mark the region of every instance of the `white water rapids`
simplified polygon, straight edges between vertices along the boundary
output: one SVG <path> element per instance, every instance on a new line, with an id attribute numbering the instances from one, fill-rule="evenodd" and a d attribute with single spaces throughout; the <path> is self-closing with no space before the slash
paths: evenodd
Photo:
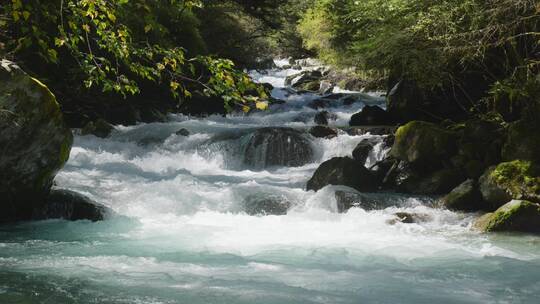
<path id="1" fill-rule="evenodd" d="M 53 220 L 0 228 L 0 304 L 23 303 L 234 303 L 538 303 L 540 296 L 540 238 L 526 235 L 483 235 L 471 230 L 471 223 L 477 215 L 452 212 L 434 207 L 434 198 L 374 193 L 375 198 L 392 202 L 391 206 L 381 210 L 370 211 L 354 208 L 345 213 L 338 213 L 334 192 L 338 187 L 330 186 L 318 192 L 305 191 L 306 183 L 320 163 L 334 156 L 350 156 L 353 149 L 365 137 L 381 138 L 373 135 L 352 136 L 342 132 L 334 139 L 316 139 L 305 133 L 315 152 L 311 163 L 300 167 L 276 167 L 258 171 L 242 164 L 241 146 L 244 138 L 258 128 L 271 126 L 288 127 L 304 130 L 314 125 L 313 118 L 317 111 L 306 106 L 316 95 L 287 95 L 283 89 L 285 77 L 298 71 L 274 69 L 263 73 L 251 72 L 255 80 L 274 84 L 273 96 L 288 101 L 262 113 L 197 119 L 171 114 L 169 122 L 124 127 L 119 126 L 110 138 L 100 139 L 93 136 L 76 136 L 69 162 L 56 178 L 58 186 L 80 192 L 114 210 L 115 214 L 105 221 L 97 223 Z M 247 215 L 243 205 L 247 196 L 270 196 L 281 198 L 292 204 L 285 215 Z M 346 126 L 351 115 L 367 104 L 384 104 L 383 98 L 365 95 L 363 103 L 331 107 L 329 111 L 338 114 L 334 126 Z M 388 223 L 397 211 L 424 214 L 430 219 L 416 224 Z M 378 145 L 368 160 L 371 165 L 385 153 Z M 189 129 L 191 135 L 186 137 L 174 134 L 181 128 Z"/>

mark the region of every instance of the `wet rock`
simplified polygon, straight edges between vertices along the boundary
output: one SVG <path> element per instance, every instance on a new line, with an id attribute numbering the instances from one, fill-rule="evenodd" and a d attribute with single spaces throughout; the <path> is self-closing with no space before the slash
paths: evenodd
<path id="1" fill-rule="evenodd" d="M 146 123 L 161 122 L 165 122 L 168 120 L 167 115 L 163 113 L 159 110 L 150 108 L 151 109 L 143 109 L 140 113 L 140 118 L 142 122 Z"/>
<path id="2" fill-rule="evenodd" d="M 502 206 L 493 213 L 489 213 L 479 218 L 474 224 L 475 228 L 485 232 L 507 231 L 518 232 L 540 233 L 540 204 L 538 204 L 523 200 L 512 200 L 512 201 Z"/>
<path id="3" fill-rule="evenodd" d="M 314 80 L 312 81 L 299 83 L 295 83 L 293 86 L 293 88 L 302 92 L 318 92 L 320 88 L 320 83 L 318 80 Z"/>
<path id="4" fill-rule="evenodd" d="M 190 134 L 189 130 L 188 130 L 184 128 L 183 128 L 179 130 L 175 133 L 175 134 L 179 136 L 183 136 L 186 137 L 190 136 Z"/>
<path id="5" fill-rule="evenodd" d="M 287 85 L 291 85 L 294 89 L 298 88 L 302 85 L 308 83 L 316 81 L 320 84 L 320 81 L 322 74 L 320 71 L 304 71 L 302 72 L 297 74 L 291 75 L 286 78 L 285 83 Z M 315 91 L 319 89 L 320 85 L 319 86 Z"/>
<path id="6" fill-rule="evenodd" d="M 112 132 L 115 128 L 113 125 L 102 119 L 98 119 L 92 122 L 89 122 L 82 128 L 81 133 L 83 135 L 93 135 L 97 137 L 104 138 L 108 137 Z"/>
<path id="7" fill-rule="evenodd" d="M 276 65 L 273 59 L 271 58 L 258 58 L 251 68 L 258 70 L 267 70 L 271 69 L 276 68 Z"/>
<path id="8" fill-rule="evenodd" d="M 246 197 L 243 202 L 243 209 L 247 214 L 252 215 L 283 215 L 287 214 L 288 209 L 291 207 L 291 203 L 284 197 L 279 195 L 265 194 L 254 194 Z"/>
<path id="9" fill-rule="evenodd" d="M 334 86 L 331 82 L 327 81 L 321 81 L 320 84 L 319 90 L 319 94 L 323 95 L 332 93 Z"/>
<path id="10" fill-rule="evenodd" d="M 392 148 L 391 155 L 398 159 L 406 161 L 410 163 L 426 167 L 442 167 L 455 153 L 457 149 L 456 144 L 456 137 L 453 132 L 443 129 L 436 125 L 431 123 L 418 121 L 413 121 L 399 128 L 396 133 L 395 138 L 395 142 Z"/>
<path id="11" fill-rule="evenodd" d="M 453 190 L 441 200 L 442 204 L 447 208 L 452 210 L 465 211 L 477 211 L 486 209 L 486 205 L 483 200 L 481 194 L 475 181 L 471 179 L 468 179 Z"/>
<path id="12" fill-rule="evenodd" d="M 353 127 L 344 129 L 345 132 L 350 135 L 355 136 L 367 134 L 376 135 L 393 135 L 396 129 L 395 127 L 377 126 L 363 126 L 359 127 Z"/>
<path id="13" fill-rule="evenodd" d="M 363 139 L 355 148 L 352 153 L 352 155 L 353 159 L 363 164 L 365 164 L 368 157 L 372 150 L 373 150 L 374 144 L 373 142 L 367 139 Z"/>
<path id="14" fill-rule="evenodd" d="M 308 107 L 316 110 L 328 107 L 334 103 L 335 103 L 335 100 L 323 98 L 319 98 L 312 101 L 307 105 Z"/>
<path id="15" fill-rule="evenodd" d="M 327 139 L 336 137 L 338 135 L 337 134 L 336 130 L 326 126 L 313 126 L 309 131 L 309 133 L 313 136 L 317 138 L 327 138 Z"/>
<path id="16" fill-rule="evenodd" d="M 395 218 L 387 221 L 388 224 L 393 225 L 400 223 L 408 224 L 426 222 L 430 220 L 431 218 L 429 215 L 425 214 L 412 213 L 402 212 L 398 212 L 394 214 Z"/>
<path id="17" fill-rule="evenodd" d="M 316 114 L 314 118 L 314 122 L 319 125 L 328 125 L 329 122 L 329 118 L 330 120 L 332 116 L 331 115 L 328 111 L 321 111 Z"/>
<path id="18" fill-rule="evenodd" d="M 414 194 L 435 195 L 446 194 L 463 182 L 465 178 L 462 171 L 458 169 L 444 169 L 436 171 L 432 173 L 426 173 L 420 172 L 408 164 L 404 165 L 400 165 L 395 181 L 396 188 L 400 192 Z"/>
<path id="19" fill-rule="evenodd" d="M 365 106 L 360 112 L 353 115 L 349 123 L 350 126 L 375 125 L 391 125 L 393 122 L 390 116 L 386 111 L 381 108 L 377 106 Z"/>
<path id="20" fill-rule="evenodd" d="M 291 128 L 262 128 L 257 130 L 248 136 L 244 150 L 244 163 L 254 169 L 263 169 L 275 166 L 285 166 L 290 167 L 301 166 L 310 162 L 313 156 L 313 151 L 310 142 L 305 138 L 301 132 Z"/>
<path id="21" fill-rule="evenodd" d="M 49 191 L 57 171 L 61 169 L 69 157 L 73 138 L 71 131 L 66 125 L 55 97 L 44 84 L 28 75 L 12 62 L 3 59 L 0 63 L 0 145 L 1 149 L 0 166 L 0 221 L 12 221 L 29 219 L 33 206 L 42 201 Z"/>
<path id="22" fill-rule="evenodd" d="M 52 189 L 44 204 L 34 209 L 33 214 L 33 220 L 56 219 L 63 219 L 72 221 L 81 220 L 100 221 L 104 219 L 106 215 L 112 212 L 104 206 L 93 201 L 85 196 L 73 191 L 61 189 Z"/>
<path id="23" fill-rule="evenodd" d="M 377 190 L 378 186 L 373 174 L 360 163 L 348 157 L 335 157 L 321 164 L 307 184 L 307 190 L 313 190 L 317 191 L 328 185 L 342 185 L 350 187 L 359 191 L 370 192 Z"/>
<path id="24" fill-rule="evenodd" d="M 480 177 L 479 182 L 479 186 L 480 190 L 483 200 L 490 204 L 493 211 L 503 205 L 512 199 L 511 194 L 507 193 L 505 189 L 497 183 L 494 177 L 493 173 L 496 167 L 492 166 L 486 170 L 484 174 Z"/>

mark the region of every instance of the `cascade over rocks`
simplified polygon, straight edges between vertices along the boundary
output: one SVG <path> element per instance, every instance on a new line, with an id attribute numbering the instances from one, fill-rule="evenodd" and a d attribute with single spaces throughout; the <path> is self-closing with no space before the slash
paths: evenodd
<path id="1" fill-rule="evenodd" d="M 33 209 L 32 219 L 36 220 L 53 219 L 63 219 L 72 221 L 81 220 L 100 221 L 104 219 L 107 214 L 111 214 L 113 212 L 104 206 L 93 201 L 87 197 L 76 192 L 62 189 L 52 189 L 44 204 Z"/>
<path id="2" fill-rule="evenodd" d="M 243 162 L 251 168 L 256 169 L 263 169 L 274 166 L 285 166 L 292 167 L 301 166 L 310 162 L 314 154 L 310 142 L 305 138 L 303 133 L 297 130 L 290 128 L 285 128 L 269 127 L 258 129 L 248 136 L 244 148 Z"/>
<path id="3" fill-rule="evenodd" d="M 49 191 L 57 171 L 63 167 L 69 156 L 73 139 L 72 133 L 66 125 L 55 97 L 44 84 L 26 74 L 16 64 L 2 59 L 0 67 L 0 146 L 3 152 L 0 161 L 0 222 L 30 219 L 32 210 L 36 205 L 43 200 Z"/>
<path id="4" fill-rule="evenodd" d="M 372 106 L 366 105 L 360 112 L 353 115 L 349 123 L 350 126 L 375 125 L 392 125 L 393 121 L 390 116 L 386 111 L 381 108 L 377 106 Z"/>
<path id="5" fill-rule="evenodd" d="M 314 118 L 314 122 L 319 125 L 328 125 L 330 119 L 331 120 L 335 120 L 337 119 L 337 115 L 333 113 L 329 113 L 328 111 L 321 111 L 316 114 Z"/>
<path id="6" fill-rule="evenodd" d="M 348 157 L 335 157 L 321 164 L 307 184 L 307 190 L 313 190 L 317 191 L 328 185 L 342 185 L 347 186 L 362 192 L 375 192 L 378 188 L 378 184 L 373 173 L 367 169 L 360 163 Z"/>

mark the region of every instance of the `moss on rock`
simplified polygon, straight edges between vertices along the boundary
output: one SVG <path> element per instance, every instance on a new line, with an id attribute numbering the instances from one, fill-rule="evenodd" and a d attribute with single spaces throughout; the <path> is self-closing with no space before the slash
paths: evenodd
<path id="1" fill-rule="evenodd" d="M 474 224 L 475 228 L 485 232 L 506 231 L 529 232 L 540 233 L 540 205 L 529 201 L 521 200 L 514 200 L 499 208 L 493 213 L 489 213 L 479 218 Z"/>
<path id="2" fill-rule="evenodd" d="M 529 161 L 519 160 L 499 164 L 490 174 L 490 178 L 500 187 L 506 191 L 513 199 L 525 199 L 540 203 L 540 168 Z"/>
<path id="3" fill-rule="evenodd" d="M 441 165 L 444 161 L 449 159 L 456 151 L 456 133 L 442 128 L 432 123 L 420 121 L 413 121 L 397 129 L 395 142 L 392 148 L 392 155 L 398 159 L 406 161 L 412 164 L 419 164 L 425 166 L 436 166 Z"/>

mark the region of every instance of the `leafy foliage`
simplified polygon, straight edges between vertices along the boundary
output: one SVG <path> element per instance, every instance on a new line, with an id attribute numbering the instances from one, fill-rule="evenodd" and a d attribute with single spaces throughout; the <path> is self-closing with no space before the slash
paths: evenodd
<path id="1" fill-rule="evenodd" d="M 109 1 L 103 0 L 63 0 L 53 1 L 31 0 L 11 0 L 11 4 L 2 6 L 2 27 L 10 38 L 5 47 L 8 55 L 25 60 L 37 55 L 43 60 L 45 65 L 63 68 L 82 80 L 86 88 L 98 88 L 105 92 L 119 93 L 125 97 L 141 93 L 141 83 L 148 82 L 166 85 L 176 99 L 180 100 L 191 97 L 190 91 L 202 89 L 206 94 L 223 97 L 226 109 L 231 109 L 233 104 L 241 104 L 245 110 L 258 105 L 259 98 L 264 97 L 264 89 L 256 85 L 230 61 L 202 55 L 205 51 L 192 10 L 204 6 L 201 0 L 178 0 L 158 1 L 130 0 Z M 68 66 L 70 61 L 76 62 L 74 66 Z"/>

